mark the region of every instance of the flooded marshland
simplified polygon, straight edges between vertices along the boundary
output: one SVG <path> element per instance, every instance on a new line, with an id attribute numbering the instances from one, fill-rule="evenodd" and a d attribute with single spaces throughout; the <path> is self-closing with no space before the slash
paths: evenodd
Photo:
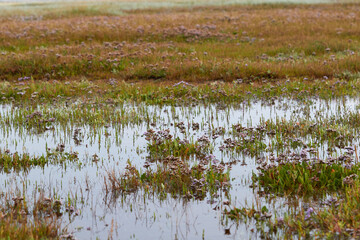
<path id="1" fill-rule="evenodd" d="M 198 1 L 199 7 L 192 1 L 146 1 L 88 2 L 75 3 L 40 3 L 18 4 L 0 3 L 0 231 L 0 238 L 13 239 L 228 239 L 358 238 L 360 234 L 360 198 L 359 129 L 360 125 L 359 102 L 360 83 L 359 4 L 262 4 L 222 6 L 236 1 Z"/>
<path id="2" fill-rule="evenodd" d="M 280 237 L 292 232 L 286 224 L 289 218 L 296 218 L 302 214 L 311 214 L 325 202 L 335 198 L 333 188 L 313 185 L 313 192 L 303 181 L 297 189 L 288 189 L 284 179 L 284 187 L 276 189 L 266 178 L 277 167 L 307 163 L 311 169 L 321 165 L 329 166 L 334 163 L 347 169 L 357 165 L 358 128 L 360 124 L 359 103 L 357 98 L 344 97 L 330 100 L 281 98 L 246 100 L 230 104 L 200 102 L 165 104 L 104 101 L 88 98 L 59 98 L 53 102 L 16 104 L 11 102 L 2 105 L 0 113 L 1 182 L 2 200 L 18 206 L 21 202 L 26 203 L 24 214 L 33 217 L 31 213 L 39 204 L 47 210 L 41 214 L 57 220 L 61 226 L 60 237 L 71 239 L 123 239 L 192 239 L 197 238 L 210 239 Z M 346 178 L 350 181 L 357 170 L 341 170 L 344 174 L 340 181 Z M 319 229 L 314 226 L 308 234 L 316 234 Z M 322 182 L 314 177 L 311 182 Z M 187 88 L 180 85 L 172 88 Z M 296 202 L 293 198 L 294 193 L 298 198 Z"/>

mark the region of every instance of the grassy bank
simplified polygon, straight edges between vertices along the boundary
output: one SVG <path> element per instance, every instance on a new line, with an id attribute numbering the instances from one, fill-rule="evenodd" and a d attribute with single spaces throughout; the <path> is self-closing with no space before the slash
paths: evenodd
<path id="1" fill-rule="evenodd" d="M 21 77 L 32 77 L 36 79 L 77 79 L 84 77 L 95 79 L 106 79 L 113 78 L 130 81 L 137 80 L 183 80 L 196 82 L 219 80 L 232 81 L 238 79 L 249 82 L 267 79 L 306 78 L 311 79 L 341 77 L 356 77 L 359 70 L 359 35 L 360 27 L 358 26 L 360 5 L 354 4 L 319 5 L 295 5 L 264 5 L 217 7 L 200 7 L 176 9 L 144 10 L 127 11 L 124 15 L 106 14 L 94 11 L 69 12 L 63 15 L 52 14 L 32 17 L 4 16 L 0 18 L 0 77 L 6 80 L 15 80 Z"/>

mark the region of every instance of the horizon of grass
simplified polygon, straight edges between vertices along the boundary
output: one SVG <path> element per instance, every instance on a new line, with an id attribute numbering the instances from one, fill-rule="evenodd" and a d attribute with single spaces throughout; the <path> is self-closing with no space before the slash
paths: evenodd
<path id="1" fill-rule="evenodd" d="M 159 0 L 134 0 L 128 1 L 116 0 L 118 1 L 108 0 L 95 1 L 91 0 L 83 1 L 73 1 L 65 0 L 52 2 L 50 1 L 38 1 L 34 0 L 29 2 L 20 1 L 14 2 L 4 2 L 0 3 L 0 9 L 4 8 L 0 15 L 4 16 L 19 15 L 34 15 L 57 16 L 62 16 L 72 14 L 85 15 L 103 14 L 120 15 L 130 11 L 154 11 L 166 9 L 178 11 L 184 8 L 190 8 L 218 6 L 251 5 L 274 5 L 309 4 L 325 4 L 342 3 L 346 4 L 351 3 L 358 3 L 358 0 L 308 0 L 304 1 L 294 0 L 216 0 L 202 0 L 198 1 L 186 0 L 169 1 Z"/>
<path id="2" fill-rule="evenodd" d="M 357 76 L 360 71 L 359 36 L 360 27 L 355 23 L 360 20 L 359 10 L 360 4 L 348 4 L 300 5 L 296 4 L 276 5 L 267 4 L 259 5 L 242 5 L 222 7 L 166 8 L 155 11 L 150 9 L 130 11 L 125 15 L 105 15 L 101 12 L 84 11 L 55 16 L 21 17 L 22 16 L 0 17 L 0 75 L 2 80 L 15 80 L 22 77 L 31 77 L 37 80 L 41 79 L 62 80 L 86 78 L 94 79 L 145 80 L 172 81 L 186 81 L 197 82 L 218 80 L 231 81 L 239 79 L 246 82 L 259 81 L 266 79 L 285 79 L 290 78 L 309 79 Z"/>

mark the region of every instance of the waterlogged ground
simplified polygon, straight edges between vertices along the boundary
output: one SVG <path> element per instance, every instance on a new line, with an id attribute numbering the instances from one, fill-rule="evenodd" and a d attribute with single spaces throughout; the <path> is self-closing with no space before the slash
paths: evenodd
<path id="1" fill-rule="evenodd" d="M 358 238 L 360 234 L 360 165 L 359 160 L 360 92 L 359 5 L 354 0 L 349 4 L 267 4 L 219 6 L 250 1 L 125 1 L 9 3 L 0 1 L 0 238 L 13 239 L 228 239 Z M 261 0 L 250 3 L 274 2 Z"/>
<path id="2" fill-rule="evenodd" d="M 359 99 L 346 97 L 329 100 L 321 100 L 315 97 L 305 100 L 282 97 L 263 100 L 248 100 L 231 104 L 206 104 L 195 101 L 189 104 L 158 105 L 132 102 L 115 103 L 111 101 L 101 102 L 84 98 L 63 100 L 40 104 L 3 104 L 0 111 L 0 147 L 2 156 L 0 181 L 2 193 L 11 196 L 13 202 L 38 200 L 50 204 L 60 217 L 63 231 L 60 235 L 65 238 L 90 239 L 122 238 L 127 239 L 221 239 L 234 238 L 238 239 L 283 236 L 289 229 L 280 229 L 276 231 L 266 222 L 282 223 L 285 215 L 293 212 L 310 211 L 332 195 L 326 195 L 310 198 L 299 197 L 296 203 L 283 194 L 266 193 L 266 188 L 258 187 L 253 175 L 261 176 L 260 171 L 269 170 L 274 162 L 291 161 L 296 158 L 316 162 L 331 158 L 349 157 L 351 162 L 357 161 L 356 147 L 359 143 L 358 139 Z M 191 172 L 188 180 L 176 175 Z M 27 156 L 38 161 L 20 161 Z M 158 176 L 157 169 L 163 171 Z M 174 182 L 183 186 L 173 186 Z M 161 182 L 161 176 L 166 176 Z"/>

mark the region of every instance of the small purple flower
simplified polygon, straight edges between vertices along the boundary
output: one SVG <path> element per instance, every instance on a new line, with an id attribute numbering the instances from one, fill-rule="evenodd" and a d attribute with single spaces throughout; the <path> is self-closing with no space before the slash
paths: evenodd
<path id="1" fill-rule="evenodd" d="M 353 164 L 349 163 L 350 164 L 345 164 L 345 166 L 344 167 L 348 169 L 351 169 L 353 166 Z"/>
<path id="2" fill-rule="evenodd" d="M 309 208 L 308 209 L 305 213 L 305 220 L 308 220 L 311 216 L 311 215 L 314 211 L 315 210 L 311 207 Z"/>
<path id="3" fill-rule="evenodd" d="M 212 164 L 215 165 L 219 163 L 219 160 L 215 159 L 213 161 L 212 159 Z"/>

